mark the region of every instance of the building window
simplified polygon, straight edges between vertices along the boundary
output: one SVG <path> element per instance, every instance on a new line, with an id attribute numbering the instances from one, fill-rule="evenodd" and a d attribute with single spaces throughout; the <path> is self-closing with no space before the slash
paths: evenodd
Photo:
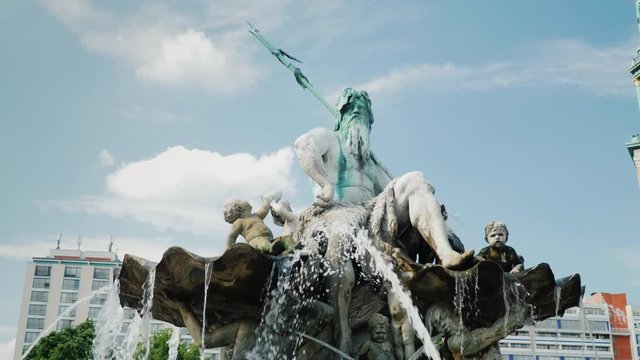
<path id="1" fill-rule="evenodd" d="M 60 306 L 59 307 L 59 315 L 61 315 L 66 312 L 69 307 L 68 305 L 62 305 Z M 73 310 L 72 310 L 67 313 L 66 313 L 64 317 L 75 317 L 76 312 L 74 307 Z"/>
<path id="2" fill-rule="evenodd" d="M 65 329 L 71 327 L 73 323 L 73 320 L 68 320 L 59 320 L 57 324 L 57 330 L 60 330 Z"/>
<path id="3" fill-rule="evenodd" d="M 536 334 L 537 335 L 540 337 L 550 337 L 554 338 L 558 335 L 554 332 L 551 332 L 537 331 Z"/>
<path id="4" fill-rule="evenodd" d="M 32 291 L 30 301 L 35 302 L 47 302 L 48 298 L 48 292 L 46 291 Z"/>
<path id="5" fill-rule="evenodd" d="M 74 293 L 63 292 L 62 294 L 61 292 L 60 303 L 67 304 L 71 304 L 76 302 L 77 300 L 78 294 L 74 292 Z"/>
<path id="6" fill-rule="evenodd" d="M 40 333 L 38 332 L 25 332 L 24 343 L 27 344 L 33 343 L 37 338 Z"/>
<path id="7" fill-rule="evenodd" d="M 69 278 L 79 278 L 81 273 L 81 268 L 79 267 L 72 267 L 66 266 L 68 267 L 65 267 L 64 277 Z"/>
<path id="8" fill-rule="evenodd" d="M 535 326 L 537 328 L 549 328 L 553 329 L 557 328 L 557 320 L 553 319 L 547 319 L 536 323 Z M 562 327 L 564 328 L 564 324 Z"/>
<path id="9" fill-rule="evenodd" d="M 47 277 L 51 275 L 51 266 L 36 265 L 35 270 L 35 276 L 47 276 Z"/>
<path id="10" fill-rule="evenodd" d="M 583 350 L 583 347 L 580 345 L 563 345 L 560 347 L 564 350 Z M 564 359 L 566 360 L 566 358 Z"/>
<path id="11" fill-rule="evenodd" d="M 533 360 L 534 357 L 530 355 L 513 355 L 513 360 Z"/>
<path id="12" fill-rule="evenodd" d="M 611 349 L 607 346 L 596 346 L 596 351 L 598 351 L 609 352 L 610 350 Z"/>
<path id="13" fill-rule="evenodd" d="M 163 326 L 163 324 L 154 323 L 152 324 L 151 325 L 151 333 L 154 333 L 160 330 Z"/>
<path id="14" fill-rule="evenodd" d="M 48 278 L 34 278 L 32 287 L 38 289 L 49 289 L 50 287 L 50 279 Z"/>
<path id="15" fill-rule="evenodd" d="M 92 319 L 97 319 L 100 312 L 101 308 L 97 307 L 90 307 L 89 310 L 88 317 Z"/>
<path id="16" fill-rule="evenodd" d="M 562 319 L 564 320 L 560 320 L 562 330 L 563 329 L 576 330 L 581 330 L 580 321 L 576 320 L 566 320 Z"/>
<path id="17" fill-rule="evenodd" d="M 105 304 L 108 298 L 108 294 L 98 294 L 91 298 L 90 304 L 95 305 L 93 304 L 103 305 Z"/>
<path id="18" fill-rule="evenodd" d="M 106 286 L 109 286 L 109 281 L 107 280 L 93 280 L 92 287 L 92 291 L 98 290 Z"/>
<path id="19" fill-rule="evenodd" d="M 514 348 L 530 348 L 530 344 L 526 343 L 511 343 L 511 347 Z"/>
<path id="20" fill-rule="evenodd" d="M 556 344 L 536 344 L 536 349 L 557 349 L 558 347 L 558 345 Z M 540 360 L 539 358 L 538 360 Z"/>
<path id="21" fill-rule="evenodd" d="M 77 290 L 79 289 L 80 281 L 79 279 L 63 279 L 62 285 L 62 289 L 67 290 Z"/>
<path id="22" fill-rule="evenodd" d="M 607 321 L 589 321 L 589 327 L 591 331 L 607 331 L 608 329 L 608 325 Z"/>
<path id="23" fill-rule="evenodd" d="M 28 314 L 30 315 L 45 316 L 46 314 L 46 305 L 38 304 L 30 304 Z"/>
<path id="24" fill-rule="evenodd" d="M 93 278 L 96 279 L 108 280 L 110 279 L 111 269 L 107 268 L 94 268 L 94 273 Z"/>
<path id="25" fill-rule="evenodd" d="M 125 308 L 124 311 L 124 318 L 129 320 L 134 318 L 136 314 L 136 312 L 134 309 L 130 308 Z"/>
<path id="26" fill-rule="evenodd" d="M 26 328 L 29 329 L 33 329 L 40 330 L 44 329 L 44 318 L 28 318 Z"/>

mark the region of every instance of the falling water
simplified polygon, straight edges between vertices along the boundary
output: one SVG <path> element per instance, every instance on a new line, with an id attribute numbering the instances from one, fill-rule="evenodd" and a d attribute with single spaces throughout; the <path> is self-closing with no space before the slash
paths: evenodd
<path id="1" fill-rule="evenodd" d="M 168 344 L 168 359 L 166 360 L 177 360 L 178 354 L 178 349 L 180 342 L 180 328 L 174 326 L 172 332 L 172 334 L 167 344 Z"/>
<path id="2" fill-rule="evenodd" d="M 416 307 L 413 303 L 411 297 L 401 283 L 397 275 L 394 271 L 391 263 L 385 260 L 381 252 L 373 246 L 366 230 L 360 230 L 355 237 L 354 242 L 361 259 L 366 258 L 367 253 L 371 258 L 375 272 L 383 277 L 389 283 L 388 290 L 399 300 L 400 304 L 407 314 L 411 324 L 420 340 L 423 342 L 425 354 L 432 359 L 436 360 L 440 360 L 440 355 L 433 343 L 430 335 L 424 324 Z"/>
<path id="3" fill-rule="evenodd" d="M 205 265 L 204 278 L 204 296 L 202 318 L 202 324 L 201 343 L 201 347 L 200 356 L 201 360 L 204 360 L 205 354 L 205 341 L 206 319 L 206 314 L 207 302 L 208 290 L 211 278 L 211 274 L 213 262 L 210 262 Z"/>
<path id="4" fill-rule="evenodd" d="M 313 280 L 320 276 L 320 270 L 313 267 L 309 269 L 303 267 L 296 269 L 300 262 L 300 252 L 295 252 L 292 257 L 286 259 L 280 264 L 274 264 L 272 274 L 277 272 L 277 285 L 269 294 L 264 314 L 256 332 L 257 337 L 256 345 L 247 356 L 248 359 L 290 359 L 295 357 L 295 350 L 299 344 L 300 338 L 295 332 L 301 330 L 301 317 L 299 313 L 303 306 L 314 300 L 307 295 L 305 291 L 313 289 Z M 308 281 L 301 281 L 303 279 Z"/>
<path id="5" fill-rule="evenodd" d="M 40 334 L 23 354 L 21 359 L 25 359 L 39 341 L 51 331 L 57 324 L 60 319 L 67 317 L 81 304 L 89 300 L 97 295 L 105 292 L 110 289 L 112 285 L 109 285 L 94 291 L 89 295 L 79 300 L 72 304 L 50 324 L 47 328 L 43 330 Z"/>
<path id="6" fill-rule="evenodd" d="M 142 296 L 143 305 L 140 314 L 136 313 L 133 320 L 129 326 L 127 333 L 121 347 L 118 359 L 129 359 L 133 358 L 141 336 L 145 347 L 144 349 L 143 360 L 149 357 L 151 336 L 150 338 L 152 311 L 156 270 L 154 266 L 149 272 L 147 279 L 143 285 L 143 298 Z"/>
<path id="7" fill-rule="evenodd" d="M 141 329 L 142 319 L 138 313 L 136 312 L 131 322 L 128 327 L 126 335 L 120 347 L 120 351 L 118 352 L 117 359 L 132 359 L 135 352 L 142 332 Z"/>
<path id="8" fill-rule="evenodd" d="M 559 315 L 560 302 L 562 289 L 560 286 L 556 286 L 555 289 L 555 316 L 558 317 Z"/>
<path id="9" fill-rule="evenodd" d="M 582 322 L 583 326 L 584 326 L 582 330 L 583 334 L 585 333 L 585 326 L 586 328 L 586 333 L 588 333 L 593 351 L 594 351 L 596 360 L 598 360 L 599 356 L 598 351 L 596 347 L 592 331 L 588 320 L 584 311 L 582 298 L 580 298 L 579 303 L 580 315 Z"/>
<path id="10" fill-rule="evenodd" d="M 99 313 L 95 326 L 95 336 L 92 347 L 93 359 L 98 360 L 110 360 L 114 357 L 116 350 L 113 346 L 115 337 L 120 333 L 123 322 L 124 312 L 120 304 L 119 295 L 120 285 L 119 280 L 115 280 L 107 299 Z"/>
<path id="11" fill-rule="evenodd" d="M 510 302 L 508 290 L 509 288 L 509 283 L 506 277 L 503 273 L 502 280 L 502 287 L 503 299 L 505 308 L 504 321 L 504 333 L 507 334 L 508 332 L 508 320 L 510 313 L 511 304 Z"/>

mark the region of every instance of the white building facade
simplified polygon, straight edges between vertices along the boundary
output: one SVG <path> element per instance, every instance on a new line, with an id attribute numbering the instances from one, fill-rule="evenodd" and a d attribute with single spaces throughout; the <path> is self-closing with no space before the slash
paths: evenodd
<path id="1" fill-rule="evenodd" d="M 609 310 L 605 304 L 584 304 L 582 308 L 575 307 L 567 310 L 563 317 L 553 317 L 537 323 L 532 326 L 526 326 L 517 330 L 511 335 L 500 341 L 500 349 L 504 360 L 589 360 L 593 359 L 606 360 L 614 359 L 614 352 L 612 338 L 612 330 L 609 320 Z"/>
<path id="2" fill-rule="evenodd" d="M 22 352 L 32 344 L 44 330 L 53 326 L 52 330 L 57 330 L 79 324 L 89 318 L 96 318 L 106 300 L 107 294 L 105 290 L 102 294 L 91 298 L 91 294 L 100 289 L 108 288 L 113 282 L 114 270 L 120 267 L 121 262 L 117 258 L 117 253 L 106 251 L 87 251 L 52 249 L 47 257 L 33 257 L 31 262 L 27 264 L 24 287 L 14 353 L 14 359 L 20 359 Z M 84 300 L 71 311 L 66 310 L 80 300 Z M 66 315 L 59 318 L 62 313 Z M 55 320 L 56 324 L 52 325 Z"/>
<path id="3" fill-rule="evenodd" d="M 107 299 L 109 289 L 122 263 L 115 252 L 107 251 L 89 251 L 52 249 L 47 257 L 34 257 L 27 265 L 13 359 L 17 360 L 21 359 L 22 354 L 42 333 L 62 329 L 82 323 L 88 318 L 96 319 Z M 135 310 L 125 307 L 125 318 L 120 334 L 114 341 L 121 344 L 135 315 Z M 173 326 L 164 322 L 153 320 L 150 327 L 152 333 L 160 329 Z M 207 349 L 205 359 L 219 359 L 219 349 Z M 186 331 L 182 329 L 181 341 L 188 343 L 193 341 Z"/>

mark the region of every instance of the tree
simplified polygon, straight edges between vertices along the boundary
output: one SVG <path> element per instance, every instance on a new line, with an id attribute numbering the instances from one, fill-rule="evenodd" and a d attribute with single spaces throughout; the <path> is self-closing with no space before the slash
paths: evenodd
<path id="1" fill-rule="evenodd" d="M 53 332 L 42 338 L 35 346 L 26 358 L 28 360 L 66 360 L 70 359 L 83 360 L 87 360 L 92 359 L 92 343 L 95 336 L 95 330 L 93 322 L 90 319 L 76 326 Z"/>
<path id="2" fill-rule="evenodd" d="M 172 329 L 166 328 L 154 333 L 151 340 L 151 348 L 149 354 L 148 360 L 164 360 L 168 359 L 169 353 L 169 343 L 172 333 Z M 200 360 L 200 348 L 195 344 L 187 345 L 179 342 L 177 360 Z M 136 353 L 133 357 L 137 360 L 142 360 L 144 357 L 144 343 L 138 343 Z"/>

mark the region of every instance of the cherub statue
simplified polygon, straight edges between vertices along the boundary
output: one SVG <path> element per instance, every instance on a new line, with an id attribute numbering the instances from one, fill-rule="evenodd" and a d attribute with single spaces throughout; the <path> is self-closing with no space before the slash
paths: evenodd
<path id="1" fill-rule="evenodd" d="M 252 213 L 252 207 L 247 201 L 241 200 L 232 200 L 226 202 L 223 209 L 225 221 L 233 225 L 232 226 L 227 238 L 227 248 L 234 244 L 239 234 L 244 237 L 246 242 L 258 250 L 264 252 L 270 252 L 273 239 L 273 235 L 270 229 L 265 225 L 263 220 L 269 212 L 271 198 L 266 195 L 262 197 L 262 206 L 254 213 Z"/>
<path id="2" fill-rule="evenodd" d="M 367 323 L 370 335 L 370 339 L 363 343 L 356 355 L 356 359 L 377 360 L 394 360 L 393 349 L 388 335 L 389 321 L 387 317 L 381 314 L 377 313 L 370 317 Z"/>
<path id="3" fill-rule="evenodd" d="M 270 209 L 274 224 L 283 227 L 282 234 L 273 240 L 271 251 L 274 254 L 280 254 L 288 251 L 294 248 L 295 244 L 293 237 L 297 227 L 298 220 L 298 216 L 292 212 L 292 209 L 288 201 L 283 200 L 273 200 L 270 204 Z"/>
<path id="4" fill-rule="evenodd" d="M 485 226 L 485 239 L 490 245 L 480 250 L 478 256 L 486 260 L 492 261 L 500 265 L 503 271 L 513 273 L 517 273 L 524 269 L 524 258 L 516 253 L 515 249 L 505 244 L 507 243 L 509 235 L 509 232 L 505 223 L 500 221 L 492 221 Z"/>

